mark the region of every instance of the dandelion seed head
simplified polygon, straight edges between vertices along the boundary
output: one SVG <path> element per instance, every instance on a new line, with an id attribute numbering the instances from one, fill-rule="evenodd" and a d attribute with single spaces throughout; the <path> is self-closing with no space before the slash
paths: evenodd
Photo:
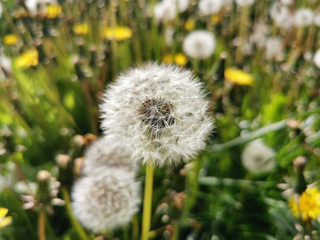
<path id="1" fill-rule="evenodd" d="M 249 171 L 253 173 L 257 173 L 268 172 L 272 170 L 275 166 L 275 161 L 274 156 L 275 154 L 273 150 L 264 144 L 264 143 L 261 139 L 257 139 L 248 144 L 245 148 L 242 154 L 242 163 L 245 168 Z"/>
<path id="2" fill-rule="evenodd" d="M 88 175 L 94 173 L 98 169 L 102 167 L 116 167 L 134 171 L 137 170 L 137 166 L 136 161 L 132 161 L 130 152 L 127 147 L 121 144 L 121 142 L 116 137 L 112 135 L 107 135 L 109 136 L 102 137 L 92 144 L 85 152 L 85 160 L 82 167 L 81 174 Z"/>
<path id="3" fill-rule="evenodd" d="M 312 10 L 307 8 L 304 8 L 297 10 L 294 15 L 293 20 L 293 24 L 297 27 L 305 27 L 311 25 L 313 22 L 314 15 Z"/>
<path id="4" fill-rule="evenodd" d="M 277 60 L 279 61 L 283 59 L 283 43 L 282 45 L 283 40 L 279 37 L 271 37 L 266 40 L 266 58 L 270 60 L 272 59 Z"/>
<path id="5" fill-rule="evenodd" d="M 313 59 L 315 64 L 319 69 L 320 67 L 320 49 L 318 49 L 315 54 Z"/>
<path id="6" fill-rule="evenodd" d="M 292 17 L 289 10 L 287 6 L 284 6 L 282 5 L 278 2 L 274 2 L 271 7 L 270 10 L 270 14 L 276 26 L 286 29 L 290 28 L 292 25 Z"/>
<path id="7" fill-rule="evenodd" d="M 138 211 L 140 202 L 140 183 L 135 180 L 134 173 L 120 168 L 111 168 L 101 167 L 99 171 L 94 174 L 83 177 L 78 180 L 73 187 L 71 195 L 72 199 L 72 206 L 74 214 L 84 227 L 96 233 L 98 233 L 125 225 L 130 222 L 133 215 Z"/>
<path id="8" fill-rule="evenodd" d="M 155 19 L 159 22 L 165 23 L 174 20 L 176 17 L 177 12 L 181 13 L 187 10 L 189 4 L 189 0 L 163 0 L 154 5 L 154 11 Z"/>
<path id="9" fill-rule="evenodd" d="M 250 6 L 254 4 L 255 0 L 235 0 L 238 6 L 242 7 L 246 7 Z"/>
<path id="10" fill-rule="evenodd" d="M 201 15 L 207 15 L 214 14 L 219 12 L 223 5 L 223 1 L 221 0 L 200 0 L 199 5 L 199 11 Z"/>
<path id="11" fill-rule="evenodd" d="M 202 30 L 198 30 L 192 32 L 187 35 L 183 42 L 183 50 L 186 55 L 191 58 L 198 59 L 205 59 L 210 57 L 213 53 L 216 47 L 216 42 L 215 38 L 213 34 L 207 31 Z"/>
<path id="12" fill-rule="evenodd" d="M 176 66 L 148 64 L 141 68 L 132 69 L 118 77 L 117 81 L 106 90 L 104 100 L 100 107 L 102 115 L 102 128 L 106 134 L 113 134 L 120 137 L 121 141 L 132 150 L 134 159 L 141 159 L 144 164 L 151 163 L 155 165 L 176 164 L 184 160 L 188 160 L 194 156 L 198 151 L 204 148 L 206 139 L 212 129 L 212 121 L 207 114 L 208 106 L 208 102 L 204 99 L 203 86 L 198 80 L 194 78 L 191 72 L 187 70 L 183 70 Z"/>

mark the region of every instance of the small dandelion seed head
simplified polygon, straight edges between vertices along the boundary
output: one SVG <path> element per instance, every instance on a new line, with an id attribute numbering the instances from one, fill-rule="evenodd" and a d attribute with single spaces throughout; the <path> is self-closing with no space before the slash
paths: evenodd
<path id="1" fill-rule="evenodd" d="M 137 166 L 136 161 L 132 161 L 130 152 L 127 147 L 126 147 L 120 143 L 119 139 L 112 135 L 108 135 L 100 138 L 91 145 L 85 152 L 85 160 L 82 167 L 81 172 L 82 174 L 87 175 L 91 174 L 102 167 L 112 167 L 123 168 L 128 170 L 137 171 Z"/>
<path id="2" fill-rule="evenodd" d="M 293 24 L 297 27 L 305 27 L 310 25 L 313 24 L 314 14 L 312 10 L 307 8 L 304 8 L 297 10 L 294 15 L 293 20 Z"/>
<path id="3" fill-rule="evenodd" d="M 100 107 L 102 115 L 102 127 L 106 135 L 116 135 L 121 143 L 128 147 L 132 151 L 133 159 L 141 159 L 144 164 L 149 163 L 156 165 L 177 164 L 184 160 L 188 160 L 194 156 L 198 151 L 204 148 L 206 139 L 212 129 L 212 119 L 207 115 L 208 103 L 204 98 L 201 82 L 195 79 L 190 71 L 182 69 L 176 66 L 151 64 L 148 64 L 143 67 L 132 69 L 118 77 L 117 81 L 113 84 L 105 91 L 104 100 Z"/>
<path id="4" fill-rule="evenodd" d="M 118 168 L 113 168 L 101 167 L 98 171 L 93 174 L 80 178 L 73 187 L 71 196 L 72 198 L 72 206 L 74 214 L 84 227 L 96 233 L 100 233 L 104 231 L 114 229 L 130 222 L 133 215 L 138 211 L 140 202 L 140 183 L 135 180 L 135 175 L 133 172 Z"/>
<path id="5" fill-rule="evenodd" d="M 199 11 L 201 15 L 206 15 L 215 14 L 219 12 L 223 5 L 223 1 L 221 0 L 200 0 L 199 3 Z"/>
<path id="6" fill-rule="evenodd" d="M 216 43 L 214 35 L 210 32 L 202 30 L 198 30 L 192 32 L 187 35 L 183 42 L 183 50 L 186 55 L 191 58 L 198 59 L 205 59 L 210 57 L 213 53 L 216 47 Z"/>
<path id="7" fill-rule="evenodd" d="M 249 171 L 253 173 L 259 173 L 268 172 L 272 170 L 275 166 L 274 152 L 270 147 L 266 146 L 262 140 L 261 139 L 257 139 L 248 144 L 245 148 L 242 154 L 242 163 L 245 168 Z"/>

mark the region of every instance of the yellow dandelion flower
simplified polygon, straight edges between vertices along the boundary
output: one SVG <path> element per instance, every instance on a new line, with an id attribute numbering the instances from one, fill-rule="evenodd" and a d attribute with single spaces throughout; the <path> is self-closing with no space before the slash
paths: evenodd
<path id="1" fill-rule="evenodd" d="M 89 28 L 88 24 L 87 23 L 83 23 L 81 24 L 75 24 L 73 27 L 73 32 L 76 34 L 80 35 L 84 35 L 88 34 Z"/>
<path id="2" fill-rule="evenodd" d="M 220 14 L 214 14 L 216 15 L 212 15 L 211 18 L 211 22 L 214 24 L 216 24 L 220 22 L 221 21 L 221 17 Z"/>
<path id="3" fill-rule="evenodd" d="M 1 208 L 0 206 L 0 228 L 2 228 L 6 226 L 11 223 L 12 219 L 12 217 L 11 216 L 7 216 L 6 218 L 6 216 L 8 212 L 8 209 L 4 208 Z"/>
<path id="4" fill-rule="evenodd" d="M 52 19 L 56 18 L 61 14 L 62 10 L 62 9 L 61 5 L 57 4 L 53 5 L 47 5 L 46 8 L 46 12 L 45 16 L 48 18 Z"/>
<path id="5" fill-rule="evenodd" d="M 191 18 L 188 18 L 184 25 L 184 27 L 187 31 L 191 31 L 194 30 L 195 26 L 195 20 Z"/>
<path id="6" fill-rule="evenodd" d="M 320 215 L 320 193 L 317 188 L 307 188 L 302 194 L 301 196 L 296 199 L 291 198 L 290 200 L 289 198 L 288 204 L 293 215 L 294 216 L 298 218 L 299 217 L 306 221 L 312 219 L 317 219 Z"/>
<path id="7" fill-rule="evenodd" d="M 106 39 L 110 40 L 114 39 L 118 41 L 129 39 L 131 38 L 133 34 L 131 29 L 127 27 L 117 27 L 115 28 L 106 28 L 105 31 L 105 35 Z"/>
<path id="8" fill-rule="evenodd" d="M 18 41 L 19 39 L 17 35 L 13 34 L 8 34 L 4 36 L 3 41 L 5 45 L 15 45 Z"/>
<path id="9" fill-rule="evenodd" d="M 237 84 L 240 85 L 251 85 L 253 84 L 253 80 L 252 75 L 241 70 L 240 70 L 233 68 L 226 68 L 224 74 L 225 74 L 225 78 L 232 82 Z"/>
<path id="10" fill-rule="evenodd" d="M 163 63 L 167 64 L 171 64 L 173 61 L 172 54 L 167 54 L 163 56 L 162 61 Z"/>
<path id="11" fill-rule="evenodd" d="M 38 53 L 36 49 L 32 49 L 25 52 L 15 60 L 16 67 L 21 68 L 27 68 L 31 66 L 37 66 L 39 62 L 38 57 Z"/>
<path id="12" fill-rule="evenodd" d="M 174 62 L 179 66 L 184 66 L 188 61 L 187 57 L 183 54 L 181 53 L 179 53 L 175 55 L 174 58 Z"/>

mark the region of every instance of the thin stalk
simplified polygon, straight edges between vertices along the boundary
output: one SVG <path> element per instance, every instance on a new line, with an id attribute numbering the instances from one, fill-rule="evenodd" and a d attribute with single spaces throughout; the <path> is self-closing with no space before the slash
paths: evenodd
<path id="1" fill-rule="evenodd" d="M 45 227 L 45 210 L 44 206 L 42 206 L 39 213 L 38 226 L 38 234 L 39 240 L 46 240 Z"/>
<path id="2" fill-rule="evenodd" d="M 143 212 L 142 227 L 142 236 L 141 240 L 147 240 L 149 239 L 148 234 L 150 230 L 151 220 L 152 203 L 153 183 L 154 168 L 152 164 L 148 164 L 146 168 L 146 176 L 144 194 Z"/>
<path id="3" fill-rule="evenodd" d="M 111 50 L 112 50 L 111 54 L 112 60 L 112 78 L 113 80 L 116 78 L 118 70 L 118 45 L 115 37 L 113 37 L 113 39 L 111 41 Z M 110 3 L 109 7 L 110 15 L 110 20 L 111 28 L 114 32 L 116 28 L 116 5 L 115 0 L 111 0 Z"/>
<path id="4" fill-rule="evenodd" d="M 75 229 L 77 233 L 80 238 L 81 239 L 85 240 L 89 240 L 89 239 L 85 232 L 74 216 L 72 212 L 72 210 L 69 196 L 68 191 L 65 187 L 63 188 L 62 189 L 62 193 L 64 201 L 65 199 L 65 204 L 67 212 L 68 215 L 71 222 L 71 223 Z"/>

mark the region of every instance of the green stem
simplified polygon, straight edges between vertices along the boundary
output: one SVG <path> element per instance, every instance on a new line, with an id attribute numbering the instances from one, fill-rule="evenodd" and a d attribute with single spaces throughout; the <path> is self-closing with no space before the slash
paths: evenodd
<path id="1" fill-rule="evenodd" d="M 42 206 L 39 213 L 38 226 L 38 236 L 39 240 L 46 240 L 45 227 L 45 210 L 44 206 Z"/>
<path id="2" fill-rule="evenodd" d="M 144 194 L 143 212 L 142 229 L 142 236 L 141 240 L 148 240 L 148 235 L 150 228 L 151 222 L 152 200 L 153 186 L 153 182 L 154 168 L 152 164 L 148 164 L 146 168 L 146 176 Z"/>
<path id="3" fill-rule="evenodd" d="M 85 232 L 79 223 L 74 216 L 72 212 L 72 210 L 69 196 L 68 191 L 65 187 L 63 189 L 62 187 L 62 192 L 63 198 L 65 201 L 65 202 L 67 213 L 71 221 L 71 222 L 77 233 L 80 238 L 81 239 L 85 240 L 89 240 L 89 239 Z"/>

